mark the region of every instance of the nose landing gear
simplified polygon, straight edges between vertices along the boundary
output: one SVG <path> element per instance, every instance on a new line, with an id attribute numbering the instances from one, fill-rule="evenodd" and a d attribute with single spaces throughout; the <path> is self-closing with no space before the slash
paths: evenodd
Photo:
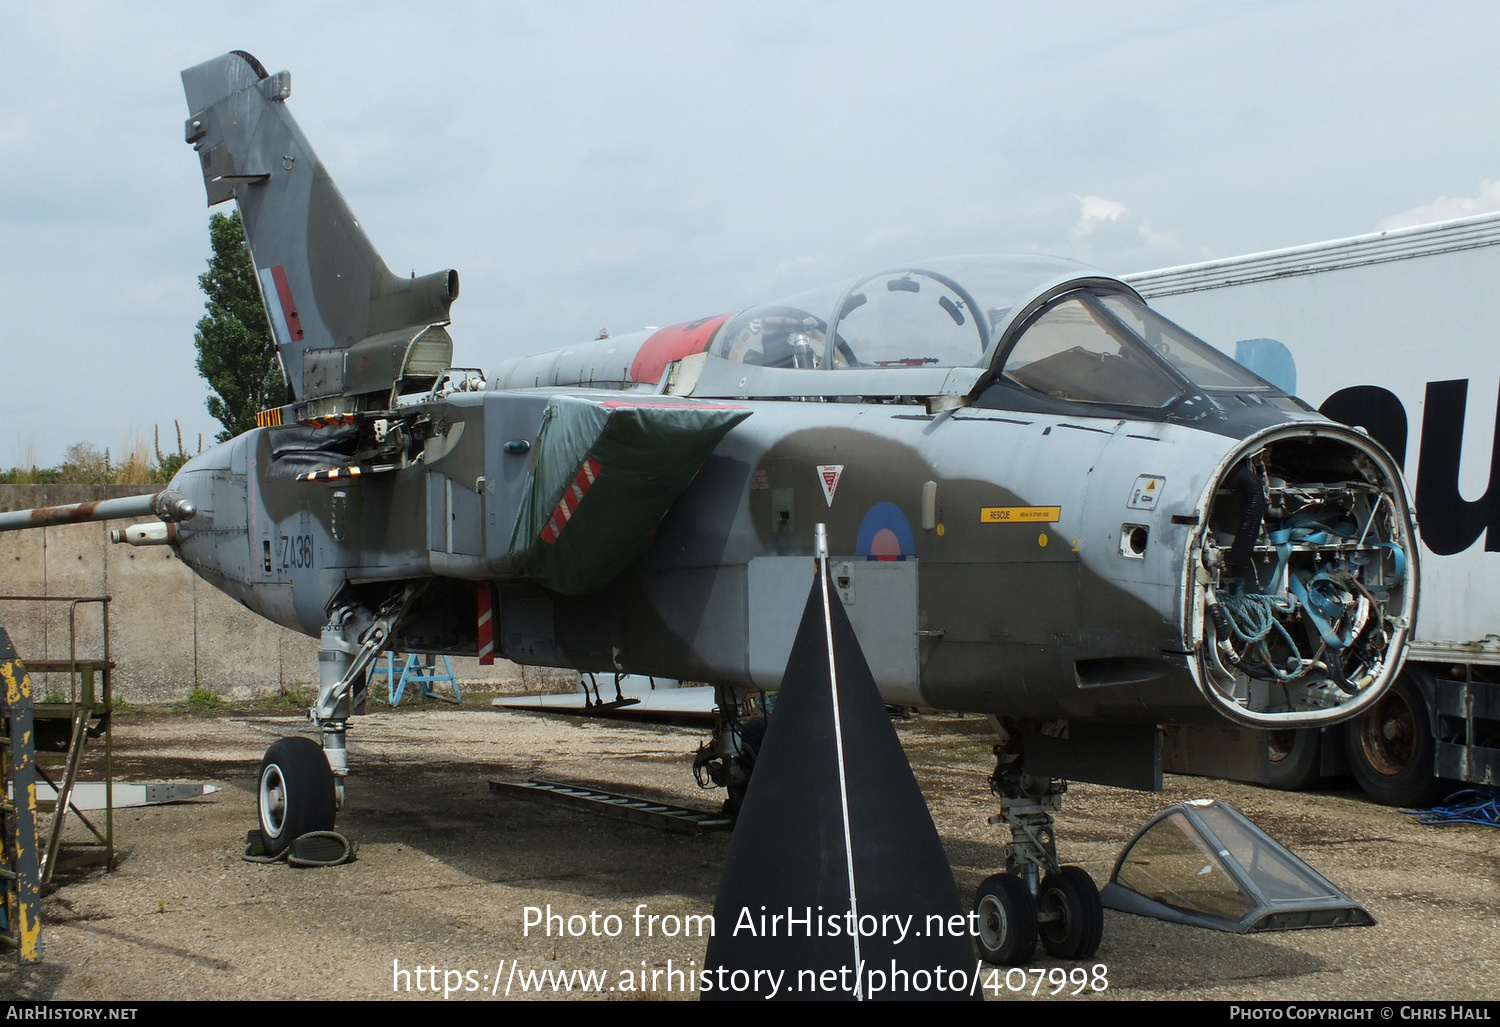
<path id="1" fill-rule="evenodd" d="M 268 856 L 279 856 L 297 838 L 310 832 L 332 830 L 335 822 L 335 777 L 318 743 L 304 737 L 291 736 L 279 739 L 267 749 L 259 774 L 258 804 L 261 838 Z"/>
<path id="2" fill-rule="evenodd" d="M 1001 872 L 986 878 L 981 884 L 976 895 L 974 908 L 977 915 L 977 939 L 982 959 L 1000 965 L 1017 965 L 1028 961 L 1035 949 L 1039 935 L 1037 901 L 1021 878 Z"/>
<path id="3" fill-rule="evenodd" d="M 1060 808 L 1067 781 L 1035 777 L 1024 772 L 1019 732 L 1003 732 L 1007 738 L 995 747 L 997 766 L 989 781 L 993 792 L 1001 799 L 1001 812 L 989 821 L 1010 827 L 1013 841 L 1004 848 L 1006 871 L 986 878 L 979 887 L 974 904 L 981 956 L 988 962 L 1004 965 L 1019 965 L 1030 961 L 1039 938 L 1048 952 L 1060 959 L 1079 960 L 1093 957 L 1102 941 L 1104 911 L 1097 887 L 1083 867 L 1060 865 L 1057 859 L 1053 816 Z"/>

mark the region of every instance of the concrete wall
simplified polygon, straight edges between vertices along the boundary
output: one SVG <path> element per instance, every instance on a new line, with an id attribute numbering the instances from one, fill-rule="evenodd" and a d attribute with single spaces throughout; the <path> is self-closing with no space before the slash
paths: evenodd
<path id="1" fill-rule="evenodd" d="M 150 703 L 183 700 L 197 684 L 232 699 L 275 693 L 287 686 L 317 686 L 317 640 L 272 624 L 250 612 L 195 576 L 167 546 L 139 548 L 108 543 L 108 530 L 143 519 L 0 532 L 0 615 L 22 659 L 68 659 L 70 636 L 67 602 L 29 603 L 4 598 L 18 596 L 109 596 L 110 655 L 115 662 L 114 694 L 131 702 Z M 0 510 L 8 511 L 136 495 L 149 490 L 148 486 L 0 485 Z M 453 659 L 454 670 L 462 685 L 481 690 L 554 690 L 564 683 L 556 672 L 522 670 L 508 662 L 482 668 L 474 659 Z M 85 603 L 75 609 L 78 658 L 96 658 L 102 651 L 101 604 Z M 38 682 L 39 693 L 68 686 L 65 678 L 44 678 Z"/>

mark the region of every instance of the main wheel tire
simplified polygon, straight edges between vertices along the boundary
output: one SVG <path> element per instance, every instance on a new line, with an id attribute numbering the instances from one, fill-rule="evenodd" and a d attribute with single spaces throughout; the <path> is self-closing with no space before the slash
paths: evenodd
<path id="1" fill-rule="evenodd" d="M 1320 730 L 1278 730 L 1265 732 L 1259 780 L 1262 785 L 1275 789 L 1293 791 L 1301 790 L 1315 784 L 1320 778 Z"/>
<path id="2" fill-rule="evenodd" d="M 1043 879 L 1038 900 L 1040 919 L 1039 930 L 1042 943 L 1050 954 L 1059 958 L 1074 960 L 1093 957 L 1102 941 L 1103 927 L 1103 908 L 1098 890 L 1088 873 L 1079 866 L 1065 866 Z"/>
<path id="3" fill-rule="evenodd" d="M 1032 958 L 1037 943 L 1038 931 L 1036 902 L 1023 880 L 1010 874 L 997 874 L 984 879 L 977 892 L 973 909 L 978 915 L 977 941 L 981 956 L 987 962 L 1008 966 L 1025 964 Z"/>
<path id="4" fill-rule="evenodd" d="M 1363 791 L 1374 801 L 1389 806 L 1425 807 L 1441 798 L 1451 789 L 1434 775 L 1435 737 L 1428 707 L 1413 671 L 1404 671 L 1384 696 L 1359 716 L 1345 725 L 1345 745 L 1350 771 Z"/>
<path id="5" fill-rule="evenodd" d="M 270 856 L 278 856 L 288 848 L 294 839 L 309 832 L 333 830 L 335 821 L 336 803 L 334 775 L 321 748 L 312 740 L 301 737 L 288 737 L 276 741 L 267 750 L 260 769 L 258 795 L 258 811 L 263 845 Z"/>
<path id="6" fill-rule="evenodd" d="M 759 750 L 763 743 L 768 724 L 765 717 L 748 717 L 739 721 L 739 743 L 741 755 L 735 758 L 744 774 L 743 779 L 728 785 L 723 811 L 726 815 L 737 816 L 741 809 L 750 784 Z"/>

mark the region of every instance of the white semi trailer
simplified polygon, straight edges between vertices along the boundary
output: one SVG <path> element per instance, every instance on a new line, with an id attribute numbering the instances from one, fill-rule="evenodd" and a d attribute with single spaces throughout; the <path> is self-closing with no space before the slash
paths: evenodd
<path id="1" fill-rule="evenodd" d="M 1126 276 L 1152 305 L 1267 378 L 1336 419 L 1363 427 L 1400 461 L 1413 488 L 1421 538 L 1421 602 L 1407 668 L 1384 700 L 1350 724 L 1317 732 L 1256 737 L 1255 733 L 1179 734 L 1169 739 L 1168 766 L 1296 788 L 1346 768 L 1372 798 L 1394 805 L 1419 805 L 1442 795 L 1445 779 L 1492 785 L 1500 783 L 1500 427 L 1496 394 L 1500 386 L 1500 214 L 1490 214 Z"/>

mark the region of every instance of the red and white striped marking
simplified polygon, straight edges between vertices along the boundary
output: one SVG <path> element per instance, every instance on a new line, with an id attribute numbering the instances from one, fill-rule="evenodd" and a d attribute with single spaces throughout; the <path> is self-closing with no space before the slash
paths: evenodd
<path id="1" fill-rule="evenodd" d="M 564 528 L 571 519 L 579 504 L 602 470 L 602 464 L 588 456 L 564 493 L 551 517 L 540 533 L 541 540 L 547 544 L 554 544 Z"/>
<path id="2" fill-rule="evenodd" d="M 291 292 L 289 283 L 283 265 L 274 265 L 259 272 L 263 293 L 269 310 L 271 324 L 276 333 L 278 344 L 283 345 L 304 340 L 305 336 Z"/>
<path id="3" fill-rule="evenodd" d="M 477 627 L 479 664 L 491 666 L 494 662 L 494 639 L 493 594 L 491 586 L 487 584 L 481 584 L 477 590 Z"/>

